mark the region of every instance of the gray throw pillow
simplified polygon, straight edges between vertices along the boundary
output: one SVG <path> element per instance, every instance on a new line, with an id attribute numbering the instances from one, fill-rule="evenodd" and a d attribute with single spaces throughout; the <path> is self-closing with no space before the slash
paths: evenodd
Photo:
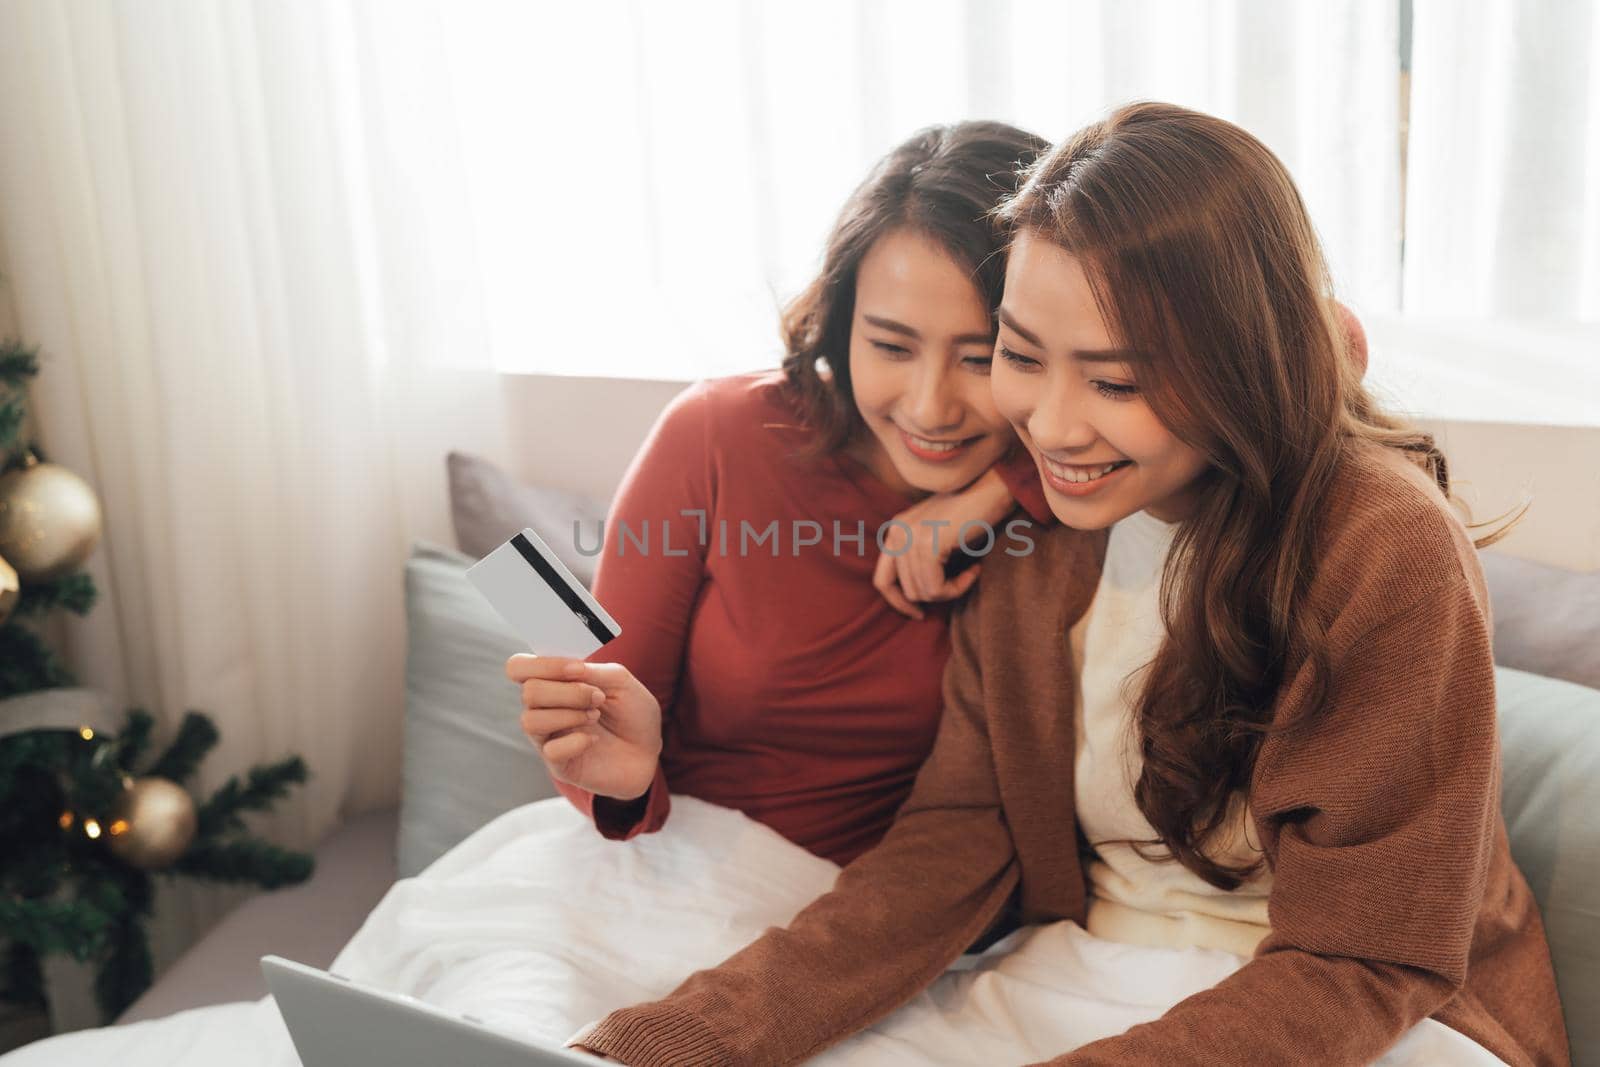
<path id="1" fill-rule="evenodd" d="M 451 452 L 447 459 L 452 518 L 458 547 L 476 561 L 524 528 L 532 528 L 586 587 L 592 586 L 600 536 L 600 524 L 606 513 L 606 504 L 579 493 L 520 484 L 489 461 L 466 453 Z M 580 552 L 580 545 L 591 554 Z"/>
<path id="2" fill-rule="evenodd" d="M 1568 1028 L 1574 1064 L 1600 1064 L 1600 1014 L 1591 1010 L 1600 1000 L 1600 826 L 1594 815 L 1600 811 L 1600 691 L 1503 667 L 1495 669 L 1502 754 L 1502 806 L 1514 859 L 1527 880 L 1540 906 Z"/>
<path id="3" fill-rule="evenodd" d="M 1499 552 L 1485 551 L 1479 554 L 1490 596 L 1494 626 L 1493 643 L 1496 664 L 1600 689 L 1600 572 L 1583 573 L 1516 558 Z"/>
<path id="4" fill-rule="evenodd" d="M 411 877 L 495 816 L 523 804 L 557 795 L 540 758 L 520 728 L 520 693 L 504 672 L 505 659 L 526 647 L 464 576 L 473 559 L 447 548 L 416 542 L 405 570 L 407 625 L 406 702 L 401 800 L 397 846 L 399 877 Z"/>

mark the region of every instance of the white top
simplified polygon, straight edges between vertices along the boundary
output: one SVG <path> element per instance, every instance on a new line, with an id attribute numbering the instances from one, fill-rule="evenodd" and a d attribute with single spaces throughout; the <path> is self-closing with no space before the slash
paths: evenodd
<path id="1" fill-rule="evenodd" d="M 1073 653 L 1079 668 L 1080 698 L 1077 702 L 1076 809 L 1080 827 L 1096 854 L 1088 863 L 1089 896 L 1086 927 L 1092 935 L 1115 941 L 1149 946 L 1218 948 L 1248 957 L 1268 931 L 1267 900 L 1272 878 L 1266 867 L 1232 892 L 1215 888 L 1175 860 L 1144 859 L 1128 845 L 1102 844 L 1116 839 L 1153 840 L 1156 833 L 1134 802 L 1133 789 L 1143 766 L 1130 701 L 1138 695 L 1142 668 L 1153 660 L 1165 635 L 1159 609 L 1160 574 L 1177 527 L 1141 511 L 1115 524 L 1110 533 L 1103 572 L 1089 611 L 1072 630 Z M 1213 860 L 1246 864 L 1261 855 L 1243 803 L 1236 801 L 1231 818 L 1205 851 Z M 1160 844 L 1145 847 L 1155 857 L 1165 855 Z"/>

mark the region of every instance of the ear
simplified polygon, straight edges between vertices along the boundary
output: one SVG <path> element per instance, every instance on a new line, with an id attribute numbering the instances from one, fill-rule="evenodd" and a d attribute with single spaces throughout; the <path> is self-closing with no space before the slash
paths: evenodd
<path id="1" fill-rule="evenodd" d="M 1341 302 L 1334 301 L 1335 307 L 1346 343 L 1347 352 L 1357 367 L 1363 378 L 1368 368 L 1368 348 L 1366 334 L 1360 321 L 1353 311 Z"/>

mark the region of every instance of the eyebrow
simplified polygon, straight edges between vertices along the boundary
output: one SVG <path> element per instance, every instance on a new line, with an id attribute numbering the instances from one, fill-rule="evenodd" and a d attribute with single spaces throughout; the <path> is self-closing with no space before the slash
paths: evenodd
<path id="1" fill-rule="evenodd" d="M 1129 349 L 1102 349 L 1100 350 L 1074 350 L 1071 354 L 1075 361 L 1090 363 L 1134 363 L 1142 361 L 1139 353 Z M 1019 323 L 1003 306 L 996 312 L 1000 321 L 1024 340 L 1035 347 L 1043 348 L 1047 347 L 1038 336 Z"/>
<path id="2" fill-rule="evenodd" d="M 863 319 L 870 324 L 885 330 L 902 335 L 915 340 L 921 340 L 921 334 L 912 327 L 889 318 L 863 313 Z M 972 343 L 993 344 L 993 335 L 988 333 L 961 334 L 951 339 L 956 343 Z"/>

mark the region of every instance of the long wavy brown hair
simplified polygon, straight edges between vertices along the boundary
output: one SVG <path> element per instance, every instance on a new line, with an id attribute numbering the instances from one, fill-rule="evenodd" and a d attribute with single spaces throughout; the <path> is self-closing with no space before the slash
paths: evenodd
<path id="1" fill-rule="evenodd" d="M 862 261 L 875 242 L 892 232 L 907 228 L 939 244 L 957 263 L 968 269 L 991 311 L 998 306 L 1003 281 L 1006 232 L 994 216 L 995 205 L 1018 190 L 1019 172 L 1050 146 L 1047 141 L 1011 125 L 989 121 L 970 121 L 919 130 L 879 161 L 843 207 L 827 240 L 820 274 L 784 309 L 781 326 L 786 352 L 782 363 L 787 383 L 817 436 L 812 451 L 825 454 L 846 447 L 863 428 L 853 397 L 848 360 L 857 275 Z M 830 373 L 819 372 L 818 360 L 825 361 Z"/>
<path id="2" fill-rule="evenodd" d="M 1431 436 L 1381 412 L 1361 382 L 1360 367 L 1348 357 L 1327 268 L 1309 217 L 1286 168 L 1260 141 L 1231 123 L 1177 106 L 1140 102 L 1119 109 L 1058 146 L 1031 169 L 1017 195 L 996 212 L 1007 224 L 1036 231 L 1083 259 L 1102 314 L 1121 345 L 1151 356 L 1140 365 L 1139 387 L 1163 425 L 1209 461 L 1200 505 L 1175 533 L 1160 587 L 1166 638 L 1144 675 L 1134 712 L 1144 761 L 1134 798 L 1160 841 L 1127 842 L 1140 850 L 1157 845 L 1212 885 L 1232 890 L 1261 865 L 1220 865 L 1201 852 L 1247 786 L 1292 650 L 1308 651 L 1316 690 L 1309 707 L 1320 707 L 1329 688 L 1319 623 L 1302 605 L 1313 571 L 1317 516 L 1341 457 L 1366 441 L 1400 450 L 1430 474 L 1448 499 L 1451 490 L 1446 460 Z"/>

